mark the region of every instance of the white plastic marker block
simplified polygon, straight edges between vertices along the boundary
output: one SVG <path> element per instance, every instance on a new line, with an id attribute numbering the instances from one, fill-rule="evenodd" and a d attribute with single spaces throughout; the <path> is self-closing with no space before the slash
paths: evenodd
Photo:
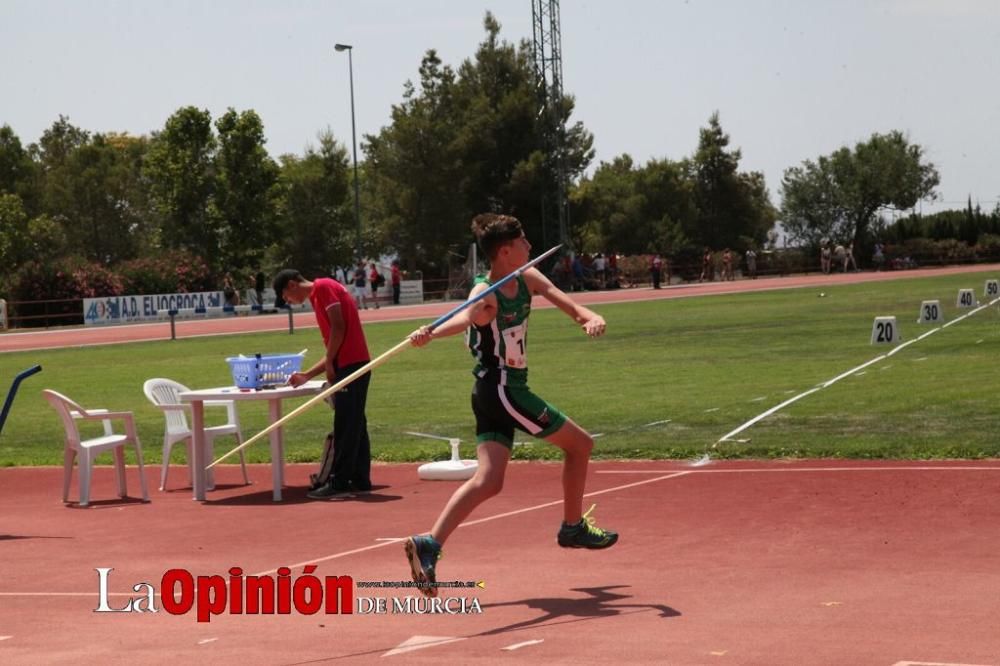
<path id="1" fill-rule="evenodd" d="M 943 322 L 944 320 L 940 302 L 939 300 L 928 300 L 922 302 L 919 313 L 917 323 L 930 323 Z"/>
<path id="2" fill-rule="evenodd" d="M 1000 282 L 996 279 L 986 280 L 984 287 L 984 296 L 991 299 L 1000 296 Z"/>
<path id="3" fill-rule="evenodd" d="M 962 308 L 971 308 L 977 306 L 977 300 L 973 289 L 960 289 L 957 298 L 956 306 Z"/>
<path id="4" fill-rule="evenodd" d="M 894 344 L 900 341 L 899 329 L 895 316 L 883 316 L 874 318 L 871 339 L 871 344 Z"/>

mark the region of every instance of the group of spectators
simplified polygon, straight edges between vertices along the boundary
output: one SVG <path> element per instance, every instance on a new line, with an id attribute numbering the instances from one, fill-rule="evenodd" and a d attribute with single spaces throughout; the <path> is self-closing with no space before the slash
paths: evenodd
<path id="1" fill-rule="evenodd" d="M 831 242 L 825 239 L 821 241 L 820 252 L 820 261 L 821 271 L 825 274 L 829 274 L 838 268 L 845 273 L 849 270 L 856 272 L 858 269 L 854 254 L 853 241 L 846 246 L 839 244 L 832 246 Z"/>
<path id="2" fill-rule="evenodd" d="M 379 297 L 379 291 L 387 285 L 386 276 L 381 272 L 375 262 L 370 262 L 366 268 L 365 262 L 359 262 L 356 267 L 338 267 L 333 270 L 333 277 L 348 289 L 359 309 L 367 309 L 370 302 L 377 310 L 380 306 L 379 300 L 386 300 L 388 296 Z M 263 272 L 258 272 L 250 278 L 245 292 L 247 305 L 263 305 L 266 276 Z M 227 272 L 224 276 L 222 290 L 226 305 L 236 306 L 241 304 L 241 294 L 231 274 Z M 398 260 L 393 260 L 390 267 L 388 284 L 391 290 L 392 303 L 398 305 L 400 301 L 401 281 L 401 273 Z"/>
<path id="3" fill-rule="evenodd" d="M 564 255 L 554 268 L 553 275 L 554 281 L 566 291 L 576 291 L 617 288 L 621 287 L 619 279 L 620 275 L 618 266 L 620 255 L 613 252 L 607 253 L 586 254 L 586 253 Z"/>
<path id="4" fill-rule="evenodd" d="M 368 309 L 369 300 L 375 309 L 379 309 L 381 300 L 386 297 L 379 297 L 379 290 L 386 286 L 386 279 L 375 262 L 370 262 L 366 268 L 365 262 L 361 261 L 353 268 L 338 267 L 334 271 L 334 276 L 336 280 L 346 287 L 351 294 L 358 309 Z M 391 297 L 393 305 L 398 305 L 400 301 L 401 281 L 401 273 L 398 260 L 392 260 L 389 271 L 389 285 L 391 289 Z"/>

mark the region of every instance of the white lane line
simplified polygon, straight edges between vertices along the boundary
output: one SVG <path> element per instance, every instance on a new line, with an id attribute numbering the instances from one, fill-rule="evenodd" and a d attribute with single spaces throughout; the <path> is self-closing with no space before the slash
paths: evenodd
<path id="1" fill-rule="evenodd" d="M 788 400 L 755 417 L 719 439 L 716 444 L 726 441 L 734 435 L 742 431 L 784 407 L 816 391 L 830 386 L 844 378 L 850 376 L 867 367 L 890 357 L 925 336 L 921 336 L 897 346 L 886 354 L 880 355 L 842 374 Z M 942 329 L 980 311 L 1000 301 L 1000 296 L 989 303 L 979 307 L 945 324 Z M 926 360 L 926 357 L 917 360 Z M 713 411 L 717 408 L 705 411 Z"/>
<path id="2" fill-rule="evenodd" d="M 737 468 L 727 469 L 711 468 L 690 470 L 690 474 L 712 474 L 721 473 L 730 474 L 753 473 L 826 472 L 884 471 L 1000 471 L 1000 466 L 959 466 L 882 466 L 860 467 L 812 467 L 790 468 Z M 663 474 L 669 470 L 659 469 L 661 470 L 596 470 L 596 474 Z"/>
<path id="3" fill-rule="evenodd" d="M 761 397 L 754 398 L 749 401 L 750 402 L 758 402 L 763 401 L 768 397 L 766 396 L 759 396 Z"/>
<path id="4" fill-rule="evenodd" d="M 759 421 L 782 408 L 806 396 L 819 390 L 819 388 L 814 388 L 795 396 L 766 411 L 725 435 L 717 441 L 721 442 L 725 441 Z"/>
<path id="5" fill-rule="evenodd" d="M 202 645 L 210 643 L 218 640 L 217 636 L 212 638 L 210 638 L 199 640 L 197 644 Z"/>
<path id="6" fill-rule="evenodd" d="M 919 362 L 928 360 L 928 357 L 924 356 L 926 357 L 922 357 L 914 359 L 915 362 Z"/>
<path id="7" fill-rule="evenodd" d="M 705 413 L 716 412 L 714 411 L 718 411 L 722 408 L 716 407 L 712 408 L 710 408 L 705 410 Z"/>
<path id="8" fill-rule="evenodd" d="M 980 665 L 963 663 L 943 662 L 927 662 L 905 661 L 899 661 L 891 666 L 996 666 L 994 665 Z"/>
<path id="9" fill-rule="evenodd" d="M 643 427 L 651 427 L 657 425 L 665 424 L 671 422 L 671 419 L 663 419 L 665 420 L 660 420 L 652 422 L 646 424 L 645 423 Z"/>
<path id="10" fill-rule="evenodd" d="M 888 356 L 884 354 L 876 357 L 852 369 L 837 376 L 832 379 L 820 384 L 818 388 L 826 388 L 830 386 L 844 378 L 849 376 L 861 370 L 886 358 Z"/>
<path id="11" fill-rule="evenodd" d="M 912 340 L 908 341 L 897 346 L 885 355 L 888 357 L 890 357 L 901 350 L 914 343 L 917 342 L 917 338 Z"/>
<path id="12" fill-rule="evenodd" d="M 504 650 L 511 651 L 519 649 L 527 646 L 539 644 L 545 641 L 543 639 L 536 639 L 522 642 L 506 646 L 500 649 Z"/>
<path id="13" fill-rule="evenodd" d="M 13 637 L 14 636 L 8 635 L 3 635 L 5 636 L 0 636 L 0 641 L 7 640 Z"/>
<path id="14" fill-rule="evenodd" d="M 941 326 L 933 329 L 929 330 L 916 338 L 917 341 L 921 340 L 941 330 Z"/>

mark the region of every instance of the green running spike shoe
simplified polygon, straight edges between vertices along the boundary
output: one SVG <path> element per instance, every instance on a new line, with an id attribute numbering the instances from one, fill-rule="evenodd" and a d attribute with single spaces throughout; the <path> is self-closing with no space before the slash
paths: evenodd
<path id="1" fill-rule="evenodd" d="M 589 515 L 597 505 L 592 505 L 588 511 L 584 513 L 579 523 L 572 525 L 562 524 L 557 536 L 558 545 L 565 548 L 575 548 L 598 549 L 608 548 L 616 543 L 618 539 L 618 533 L 601 529 L 594 524 L 594 518 Z"/>

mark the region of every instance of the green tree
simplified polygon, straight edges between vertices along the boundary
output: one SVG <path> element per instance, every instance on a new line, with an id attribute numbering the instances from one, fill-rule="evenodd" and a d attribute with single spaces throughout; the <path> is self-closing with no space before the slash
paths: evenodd
<path id="1" fill-rule="evenodd" d="M 20 197 L 14 194 L 5 192 L 0 194 L 0 264 L 3 268 L 3 273 L 9 273 L 13 267 L 17 266 L 29 258 L 28 253 L 29 240 L 28 235 L 28 217 L 24 209 L 23 203 Z"/>
<path id="2" fill-rule="evenodd" d="M 61 225 L 50 217 L 43 215 L 29 219 L 20 198 L 13 194 L 0 194 L 0 267 L 0 288 L 12 289 L 17 281 L 16 276 L 22 267 L 38 259 L 49 261 L 62 258 L 68 254 L 70 246 Z"/>
<path id="3" fill-rule="evenodd" d="M 347 149 L 337 142 L 330 131 L 319 134 L 319 148 L 308 147 L 302 157 L 291 155 L 282 156 L 280 184 L 283 194 L 279 217 L 280 236 L 277 242 L 276 256 L 270 261 L 277 267 L 293 266 L 308 276 L 326 275 L 334 265 L 351 266 L 355 234 L 353 198 Z"/>
<path id="4" fill-rule="evenodd" d="M 398 252 L 409 268 L 430 269 L 442 275 L 449 247 L 469 238 L 468 223 L 472 215 L 464 200 L 468 176 L 464 171 L 456 140 L 457 113 L 454 108 L 454 74 L 450 67 L 444 66 L 432 49 L 421 61 L 419 89 L 409 82 L 405 85 L 403 102 L 392 107 L 390 124 L 376 136 L 366 136 L 366 174 L 373 195 L 371 201 L 376 207 L 366 207 L 379 231 L 379 240 Z"/>
<path id="5" fill-rule="evenodd" d="M 530 45 L 525 41 L 516 46 L 499 39 L 500 25 L 489 12 L 484 19 L 486 36 L 473 57 L 462 62 L 457 73 L 442 62 L 434 50 L 428 51 L 421 62 L 418 85 L 406 82 L 403 101 L 392 109 L 392 123 L 375 136 L 366 137 L 369 213 L 383 240 L 399 252 L 410 269 L 417 266 L 438 275 L 445 274 L 449 252 L 462 254 L 472 239 L 468 225 L 474 214 L 489 210 L 518 215 L 526 225 L 529 239 L 538 246 L 555 239 L 543 237 L 543 198 L 554 191 L 551 158 L 545 142 L 546 120 L 539 117 Z M 567 173 L 574 179 L 586 168 L 593 156 L 592 137 L 579 122 L 568 127 L 564 151 Z M 567 95 L 561 112 L 567 122 L 573 109 L 573 98 Z"/>
<path id="6" fill-rule="evenodd" d="M 65 117 L 60 117 L 32 149 L 39 165 L 40 187 L 45 213 L 51 218 L 33 225 L 37 229 L 48 228 L 52 220 L 62 226 L 62 235 L 73 240 L 73 251 L 86 259 L 108 265 L 135 256 L 146 237 L 143 227 L 148 217 L 145 202 L 145 189 L 140 176 L 140 167 L 146 146 L 146 140 L 115 134 L 91 134 L 71 125 Z M 59 244 L 43 247 L 43 252 L 35 257 L 44 260 L 59 256 Z"/>
<path id="7" fill-rule="evenodd" d="M 152 205 L 161 220 L 161 235 L 164 246 L 173 249 L 187 249 L 198 255 L 206 257 L 214 267 L 222 256 L 216 222 L 207 212 L 214 188 L 214 158 L 216 143 L 209 112 L 188 106 L 180 109 L 168 118 L 163 130 L 153 135 L 143 174 L 149 183 Z"/>
<path id="8" fill-rule="evenodd" d="M 63 165 L 48 174 L 49 209 L 63 224 L 67 233 L 73 238 L 80 255 L 107 266 L 135 255 L 137 237 L 134 233 L 136 226 L 128 199 L 127 172 L 132 165 L 122 159 L 122 154 L 99 133 L 90 141 L 71 152 Z"/>
<path id="9" fill-rule="evenodd" d="M 868 232 L 880 211 L 911 209 L 920 199 L 932 199 L 940 178 L 933 164 L 925 161 L 922 147 L 910 143 L 900 131 L 893 131 L 888 134 L 874 134 L 866 141 L 857 143 L 854 148 L 842 147 L 831 154 L 786 170 L 783 179 L 782 223 L 793 239 L 815 243 L 825 236 L 841 242 L 862 243 L 867 240 Z"/>
<path id="10" fill-rule="evenodd" d="M 763 175 L 758 172 L 742 173 L 738 171 L 741 154 L 739 149 L 729 150 L 730 137 L 722 129 L 717 111 L 710 117 L 708 127 L 701 129 L 698 148 L 690 163 L 695 184 L 694 194 L 699 213 L 699 233 L 695 236 L 700 243 L 716 249 L 727 246 L 742 247 L 745 237 L 761 243 L 768 229 L 773 225 L 776 215 L 770 202 Z"/>
<path id="11" fill-rule="evenodd" d="M 571 120 L 575 102 L 572 94 L 564 93 L 561 106 L 541 113 L 531 45 L 526 40 L 514 45 L 499 38 L 501 24 L 488 12 L 484 19 L 485 40 L 478 47 L 474 58 L 465 60 L 459 69 L 456 84 L 456 108 L 461 113 L 458 123 L 458 148 L 467 178 L 466 207 L 475 212 L 493 210 L 515 214 L 526 222 L 528 238 L 537 246 L 556 243 L 555 222 L 558 218 L 556 181 L 560 158 L 568 184 L 580 177 L 593 158 L 593 136 L 582 124 Z M 566 134 L 557 137 L 552 134 L 564 125 Z M 570 236 L 579 235 L 569 228 Z"/>
<path id="12" fill-rule="evenodd" d="M 22 147 L 20 140 L 9 125 L 0 126 L 0 193 L 16 194 L 20 197 L 29 215 L 37 213 L 40 198 L 37 188 L 37 177 L 35 165 L 28 150 Z"/>
<path id="13" fill-rule="evenodd" d="M 250 110 L 239 113 L 231 108 L 215 122 L 218 135 L 218 149 L 214 157 L 215 186 L 211 209 L 215 227 L 218 231 L 221 259 L 227 268 L 258 268 L 265 248 L 275 240 L 279 168 L 266 151 L 263 124 L 256 112 Z"/>

